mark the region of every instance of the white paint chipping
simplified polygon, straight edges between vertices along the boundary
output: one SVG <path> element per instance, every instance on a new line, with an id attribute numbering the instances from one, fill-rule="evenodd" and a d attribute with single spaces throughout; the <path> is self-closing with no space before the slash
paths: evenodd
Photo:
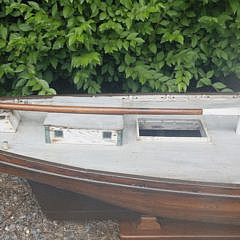
<path id="1" fill-rule="evenodd" d="M 18 126 L 20 121 L 20 114 L 16 111 L 0 110 L 0 132 L 7 133 L 12 133 L 16 132 Z"/>
<path id="2" fill-rule="evenodd" d="M 84 129 L 79 129 L 67 128 L 50 126 L 47 131 L 49 131 L 49 132 L 45 134 L 49 134 L 50 139 L 50 143 L 57 144 L 88 144 L 95 145 L 93 144 L 108 145 L 120 145 L 119 140 L 118 131 L 109 131 L 108 129 L 107 133 L 110 133 L 111 137 L 109 138 L 104 138 L 103 136 L 106 131 L 104 130 Z M 62 136 L 58 137 L 59 136 L 55 136 L 55 131 L 59 131 L 62 132 Z"/>
<path id="3" fill-rule="evenodd" d="M 4 150 L 8 150 L 9 148 L 9 146 L 8 141 L 3 141 L 2 144 L 2 149 Z"/>

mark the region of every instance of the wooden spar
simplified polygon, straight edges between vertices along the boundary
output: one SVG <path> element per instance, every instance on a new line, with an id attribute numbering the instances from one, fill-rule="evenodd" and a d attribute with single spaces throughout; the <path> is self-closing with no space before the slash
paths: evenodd
<path id="1" fill-rule="evenodd" d="M 17 110 L 28 111 L 47 112 L 66 113 L 89 114 L 96 114 L 119 115 L 128 114 L 151 115 L 202 115 L 203 111 L 202 109 L 185 109 L 163 108 L 137 108 L 115 107 L 96 107 L 78 106 L 74 106 L 52 105 L 29 104 L 11 103 L 4 103 L 0 102 L 0 109 Z"/>

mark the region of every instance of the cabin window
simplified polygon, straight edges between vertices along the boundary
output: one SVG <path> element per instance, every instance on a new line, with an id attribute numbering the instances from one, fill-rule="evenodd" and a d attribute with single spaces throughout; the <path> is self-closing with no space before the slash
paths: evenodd
<path id="1" fill-rule="evenodd" d="M 54 137 L 61 138 L 63 137 L 63 131 L 61 130 L 54 130 Z"/>
<path id="2" fill-rule="evenodd" d="M 201 121 L 197 119 L 138 119 L 137 122 L 137 128 L 138 138 L 143 139 L 155 140 L 160 139 L 189 139 L 187 140 L 194 139 L 205 139 L 207 138 L 207 134 Z"/>
<path id="3" fill-rule="evenodd" d="M 102 134 L 103 138 L 104 139 L 111 139 L 112 137 L 112 132 L 108 131 L 103 132 L 103 136 Z"/>

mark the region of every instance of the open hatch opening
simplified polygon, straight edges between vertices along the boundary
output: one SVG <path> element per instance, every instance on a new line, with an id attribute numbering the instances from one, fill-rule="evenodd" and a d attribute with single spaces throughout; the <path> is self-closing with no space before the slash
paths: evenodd
<path id="1" fill-rule="evenodd" d="M 137 131 L 139 139 L 148 140 L 173 139 L 178 140 L 182 139 L 193 140 L 201 139 L 202 140 L 207 138 L 207 134 L 201 121 L 197 119 L 158 119 L 142 118 L 137 120 Z"/>

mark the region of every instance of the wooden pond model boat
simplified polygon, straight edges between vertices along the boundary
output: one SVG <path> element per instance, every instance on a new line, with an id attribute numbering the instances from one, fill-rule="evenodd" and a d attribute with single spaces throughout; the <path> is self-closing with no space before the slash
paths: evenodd
<path id="1" fill-rule="evenodd" d="M 187 220 L 223 224 L 240 225 L 240 133 L 238 124 L 240 112 L 240 95 L 236 94 L 232 95 L 140 95 L 130 96 L 118 95 L 114 96 L 76 97 L 57 96 L 49 98 L 32 98 L 19 100 L 9 99 L 0 101 L 0 108 L 2 112 L 0 116 L 0 171 L 12 174 L 59 188 L 79 193 L 111 204 L 129 209 L 146 215 L 181 220 Z"/>

